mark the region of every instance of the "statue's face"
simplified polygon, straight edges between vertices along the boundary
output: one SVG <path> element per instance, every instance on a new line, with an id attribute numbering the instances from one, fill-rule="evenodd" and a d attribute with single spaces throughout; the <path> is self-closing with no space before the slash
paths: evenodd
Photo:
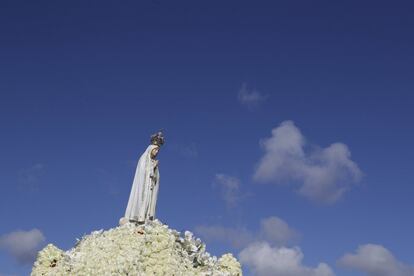
<path id="1" fill-rule="evenodd" d="M 155 148 L 151 150 L 151 158 L 154 159 L 155 159 L 159 151 L 159 147 L 155 147 Z"/>

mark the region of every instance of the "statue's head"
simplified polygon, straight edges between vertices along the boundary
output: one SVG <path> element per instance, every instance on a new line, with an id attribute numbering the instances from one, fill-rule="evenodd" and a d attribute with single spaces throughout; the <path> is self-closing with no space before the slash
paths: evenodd
<path id="1" fill-rule="evenodd" d="M 150 155 L 150 156 L 153 160 L 154 159 L 157 157 L 160 147 L 159 149 L 159 146 L 156 146 L 151 150 Z"/>
<path id="2" fill-rule="evenodd" d="M 159 147 L 163 145 L 165 141 L 165 139 L 162 132 L 160 131 L 156 133 L 151 136 L 151 140 L 150 140 L 152 145 L 155 145 Z"/>
<path id="3" fill-rule="evenodd" d="M 165 140 L 163 135 L 161 131 L 159 131 L 151 136 L 151 144 L 155 146 L 151 151 L 151 158 L 154 159 L 155 159 L 159 151 L 160 147 L 164 144 Z"/>

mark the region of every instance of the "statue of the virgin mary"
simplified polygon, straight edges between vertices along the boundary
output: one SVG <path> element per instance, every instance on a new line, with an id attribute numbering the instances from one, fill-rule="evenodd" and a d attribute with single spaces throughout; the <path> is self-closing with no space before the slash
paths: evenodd
<path id="1" fill-rule="evenodd" d="M 120 221 L 121 225 L 129 221 L 134 222 L 142 223 L 149 219 L 149 220 L 153 220 L 155 216 L 155 211 L 159 186 L 159 178 L 160 180 L 158 165 L 158 161 L 156 158 L 160 148 L 164 143 L 164 138 L 162 132 L 159 132 L 151 136 L 151 143 L 140 157 L 136 170 L 135 175 L 126 210 L 125 215 Z"/>

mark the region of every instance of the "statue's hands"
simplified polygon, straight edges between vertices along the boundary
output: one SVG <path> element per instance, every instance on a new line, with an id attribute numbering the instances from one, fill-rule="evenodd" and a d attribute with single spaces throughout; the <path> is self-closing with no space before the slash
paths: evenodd
<path id="1" fill-rule="evenodd" d="M 155 160 L 154 165 L 156 167 L 158 167 L 159 163 L 159 160 Z"/>

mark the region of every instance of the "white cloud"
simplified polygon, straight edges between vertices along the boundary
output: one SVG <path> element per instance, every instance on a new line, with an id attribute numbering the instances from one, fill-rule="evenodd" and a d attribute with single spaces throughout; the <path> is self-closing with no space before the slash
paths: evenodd
<path id="1" fill-rule="evenodd" d="M 348 253 L 338 260 L 338 265 L 343 267 L 360 271 L 364 273 L 369 276 L 414 276 L 414 266 L 410 266 L 399 261 L 395 258 L 389 250 L 380 245 L 372 244 L 366 244 L 359 246 L 355 254 Z"/>
<path id="2" fill-rule="evenodd" d="M 259 237 L 264 240 L 272 244 L 284 245 L 292 241 L 298 239 L 299 235 L 297 231 L 289 226 L 285 221 L 277 217 L 274 216 L 267 218 L 261 220 Z"/>
<path id="3" fill-rule="evenodd" d="M 248 89 L 247 84 L 243 83 L 238 93 L 238 101 L 243 105 L 250 109 L 252 109 L 256 108 L 267 99 L 267 96 L 262 94 L 258 91 L 254 89 Z"/>
<path id="4" fill-rule="evenodd" d="M 284 121 L 277 127 L 272 130 L 272 136 L 261 143 L 265 153 L 261 159 L 255 171 L 254 180 L 258 182 L 281 183 L 291 182 L 299 184 L 299 193 L 311 200 L 324 203 L 332 203 L 338 200 L 350 188 L 352 184 L 358 182 L 363 175 L 356 163 L 351 160 L 351 154 L 347 146 L 342 143 L 334 143 L 325 148 L 316 148 L 311 151 L 304 151 L 307 144 L 305 138 L 292 121 Z"/>
<path id="5" fill-rule="evenodd" d="M 261 220 L 260 229 L 255 232 L 246 230 L 245 228 L 234 228 L 219 226 L 200 226 L 195 229 L 196 233 L 208 241 L 218 241 L 224 243 L 229 243 L 234 247 L 241 250 L 239 257 L 241 263 L 249 268 L 253 275 L 260 276 L 333 276 L 334 274 L 329 266 L 323 263 L 319 264 L 316 268 L 307 267 L 302 264 L 303 254 L 299 247 L 288 248 L 284 246 L 297 238 L 299 234 L 284 221 L 277 217 L 273 216 Z"/>
<path id="6" fill-rule="evenodd" d="M 45 238 L 41 231 L 37 229 L 33 229 L 28 231 L 17 231 L 13 232 L 0 236 L 0 248 L 4 249 L 16 259 L 18 263 L 25 264 L 29 264 L 33 262 L 39 249 L 44 242 Z"/>
<path id="7" fill-rule="evenodd" d="M 235 248 L 239 249 L 244 247 L 253 241 L 254 238 L 251 232 L 243 228 L 232 228 L 220 226 L 198 226 L 194 229 L 196 233 L 201 236 L 207 241 L 217 241 L 221 242 L 228 243 Z"/>
<path id="8" fill-rule="evenodd" d="M 261 220 L 260 228 L 257 232 L 249 231 L 247 229 L 239 227 L 231 228 L 233 227 L 213 226 L 197 226 L 194 231 L 208 241 L 217 241 L 225 243 L 228 243 L 234 247 L 239 249 L 244 247 L 253 242 L 260 241 L 265 241 L 271 244 L 280 245 L 284 245 L 289 243 L 296 239 L 300 235 L 284 221 L 277 217 L 273 216 Z"/>
<path id="9" fill-rule="evenodd" d="M 311 276 L 333 276 L 334 274 L 330 267 L 324 263 L 320 263 L 316 268 L 307 267 L 302 264 L 303 254 L 300 248 L 296 247 L 291 248 L 283 247 L 271 247 L 268 242 L 251 243 L 249 246 L 240 252 L 239 257 L 242 264 L 248 266 L 253 274 L 257 276 L 304 276 L 302 275 Z"/>
<path id="10" fill-rule="evenodd" d="M 220 194 L 222 198 L 226 203 L 228 207 L 234 207 L 239 203 L 242 198 L 242 196 L 240 190 L 240 181 L 238 178 L 234 177 L 224 174 L 216 174 L 215 177 L 213 184 L 214 186 L 219 188 Z"/>

